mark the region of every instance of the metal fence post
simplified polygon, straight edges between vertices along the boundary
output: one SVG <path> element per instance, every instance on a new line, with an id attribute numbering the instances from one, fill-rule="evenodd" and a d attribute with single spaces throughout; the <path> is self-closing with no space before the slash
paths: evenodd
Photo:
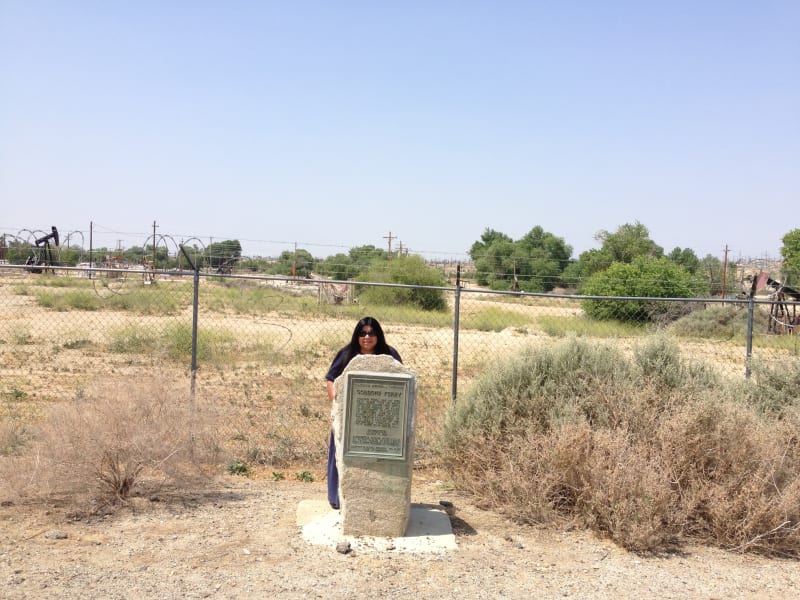
<path id="1" fill-rule="evenodd" d="M 193 313 L 192 330 L 191 353 L 191 375 L 190 396 L 193 403 L 195 395 L 197 364 L 197 348 L 198 326 L 199 285 L 199 266 L 194 263 L 182 244 L 181 243 L 180 248 L 194 272 L 193 285 Z"/>
<path id="2" fill-rule="evenodd" d="M 456 402 L 457 392 L 458 351 L 459 347 L 458 341 L 459 337 L 460 282 L 461 265 L 457 265 L 454 304 L 454 333 L 453 354 L 452 377 L 452 402 Z"/>
<path id="3" fill-rule="evenodd" d="M 751 367 L 752 347 L 753 332 L 754 310 L 755 305 L 754 298 L 754 293 L 751 293 L 748 304 L 747 332 L 746 337 L 746 351 L 745 374 L 746 379 L 750 378 Z"/>

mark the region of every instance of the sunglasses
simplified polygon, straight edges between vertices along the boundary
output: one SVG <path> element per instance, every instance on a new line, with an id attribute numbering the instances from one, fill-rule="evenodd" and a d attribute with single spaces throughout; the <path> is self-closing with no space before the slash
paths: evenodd
<path id="1" fill-rule="evenodd" d="M 371 331 L 365 331 L 363 330 L 359 332 L 358 337 L 366 337 L 368 336 L 375 337 L 377 336 L 376 332 L 369 330 Z"/>

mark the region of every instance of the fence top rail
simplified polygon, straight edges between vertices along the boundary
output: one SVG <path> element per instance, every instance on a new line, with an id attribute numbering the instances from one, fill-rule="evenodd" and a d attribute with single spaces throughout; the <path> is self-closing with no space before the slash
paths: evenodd
<path id="1" fill-rule="evenodd" d="M 699 298 L 636 296 L 606 296 L 559 293 L 525 292 L 480 289 L 461 287 L 459 291 L 463 294 L 470 293 L 484 295 L 501 295 L 519 298 L 563 299 L 577 301 L 590 300 L 611 301 L 615 300 L 626 301 L 681 302 L 717 304 L 735 304 L 746 305 L 752 300 L 748 298 Z M 774 304 L 777 300 L 764 298 L 754 298 L 753 302 L 757 304 Z M 780 301 L 786 306 L 800 306 L 800 302 L 788 301 Z"/>

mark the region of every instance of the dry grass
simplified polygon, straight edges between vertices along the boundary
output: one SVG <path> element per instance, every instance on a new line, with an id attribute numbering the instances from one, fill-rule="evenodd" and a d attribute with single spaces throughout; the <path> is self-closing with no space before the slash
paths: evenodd
<path id="1" fill-rule="evenodd" d="M 133 492 L 145 494 L 167 483 L 172 486 L 192 485 L 215 470 L 224 453 L 217 430 L 218 416 L 210 411 L 197 409 L 184 389 L 166 385 L 154 379 L 141 381 L 133 388 L 123 381 L 107 382 L 79 395 L 70 402 L 52 405 L 44 418 L 30 426 L 30 434 L 26 442 L 0 461 L 0 492 L 3 496 L 48 501 L 56 500 L 77 510 L 93 510 L 125 501 Z"/>

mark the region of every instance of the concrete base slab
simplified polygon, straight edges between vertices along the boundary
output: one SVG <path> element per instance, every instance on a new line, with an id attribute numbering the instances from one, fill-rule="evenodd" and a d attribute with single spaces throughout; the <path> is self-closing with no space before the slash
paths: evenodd
<path id="1" fill-rule="evenodd" d="M 342 520 L 340 511 L 331 509 L 326 501 L 314 500 L 304 500 L 299 503 L 297 510 L 297 524 L 301 529 L 303 538 L 309 543 L 329 546 L 335 548 L 341 541 L 348 541 L 352 550 L 365 549 L 384 551 L 419 553 L 443 553 L 457 548 L 449 518 L 445 511 L 434 505 L 411 504 L 409 528 L 403 537 L 385 538 L 366 536 L 355 537 L 342 535 Z"/>

